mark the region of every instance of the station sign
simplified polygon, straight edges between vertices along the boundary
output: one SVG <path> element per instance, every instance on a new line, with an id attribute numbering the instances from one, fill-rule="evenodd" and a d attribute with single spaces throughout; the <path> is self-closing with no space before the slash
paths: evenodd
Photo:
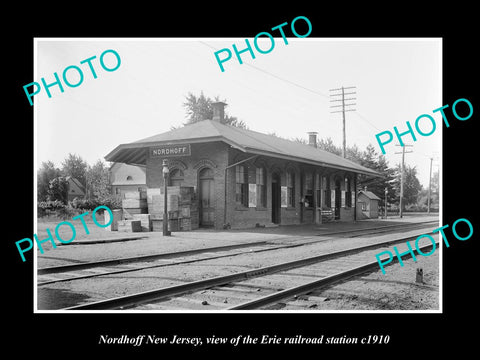
<path id="1" fill-rule="evenodd" d="M 164 157 L 187 156 L 191 156 L 191 149 L 190 144 L 176 144 L 174 145 L 161 145 L 149 148 L 150 157 L 161 157 L 166 158 Z"/>

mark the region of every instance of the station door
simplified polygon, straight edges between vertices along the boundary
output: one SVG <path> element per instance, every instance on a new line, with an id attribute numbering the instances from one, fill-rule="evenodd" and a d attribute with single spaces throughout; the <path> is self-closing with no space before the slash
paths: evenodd
<path id="1" fill-rule="evenodd" d="M 340 218 L 341 198 L 341 183 L 339 179 L 338 178 L 335 182 L 335 220 L 341 219 Z"/>
<path id="2" fill-rule="evenodd" d="M 205 168 L 200 171 L 199 176 L 199 218 L 200 226 L 205 227 L 210 227 L 214 226 L 215 212 L 215 200 L 214 175 L 213 170 L 209 168 Z"/>

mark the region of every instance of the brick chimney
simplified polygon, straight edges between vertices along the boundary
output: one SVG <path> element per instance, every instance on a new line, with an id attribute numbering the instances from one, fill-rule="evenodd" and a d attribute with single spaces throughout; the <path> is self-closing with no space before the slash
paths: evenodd
<path id="1" fill-rule="evenodd" d="M 312 146 L 316 148 L 317 148 L 317 132 L 308 132 L 309 138 L 308 145 Z"/>
<path id="2" fill-rule="evenodd" d="M 227 104 L 223 102 L 214 102 L 213 104 L 212 102 L 213 111 L 213 115 L 212 120 L 215 121 L 222 122 L 224 119 L 224 109 Z"/>

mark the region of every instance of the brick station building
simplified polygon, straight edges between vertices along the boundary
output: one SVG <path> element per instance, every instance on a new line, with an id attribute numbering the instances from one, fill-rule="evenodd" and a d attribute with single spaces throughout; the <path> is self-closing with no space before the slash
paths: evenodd
<path id="1" fill-rule="evenodd" d="M 309 145 L 283 139 L 270 135 L 222 124 L 220 120 L 224 115 L 224 102 L 214 103 L 214 115 L 212 120 L 205 120 L 131 143 L 119 145 L 104 158 L 108 161 L 146 166 L 146 189 L 163 189 L 162 161 L 167 158 L 170 172 L 169 185 L 194 187 L 195 197 L 198 202 L 199 226 L 220 229 L 227 227 L 240 228 L 278 224 L 303 224 L 320 223 L 331 220 L 352 221 L 356 220 L 356 191 L 358 174 L 380 176 L 377 172 L 316 147 L 316 133 L 309 133 Z"/>

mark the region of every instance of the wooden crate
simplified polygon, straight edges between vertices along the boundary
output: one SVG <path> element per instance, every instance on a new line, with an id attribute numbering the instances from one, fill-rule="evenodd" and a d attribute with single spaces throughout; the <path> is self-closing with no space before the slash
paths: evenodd
<path id="1" fill-rule="evenodd" d="M 194 200 L 194 187 L 182 187 L 184 186 L 180 187 L 179 202 L 179 203 L 183 205 L 187 205 L 191 204 Z"/>
<path id="2" fill-rule="evenodd" d="M 125 219 L 133 219 L 133 215 L 138 214 L 147 214 L 147 208 L 124 208 L 123 210 Z"/>
<path id="3" fill-rule="evenodd" d="M 169 219 L 168 224 L 168 230 L 174 232 L 179 231 L 179 222 L 178 218 L 176 219 Z"/>
<path id="4" fill-rule="evenodd" d="M 143 199 L 147 199 L 147 193 L 143 191 L 130 191 L 124 193 L 124 199 L 136 199 L 138 200 Z"/>
<path id="5" fill-rule="evenodd" d="M 145 199 L 134 199 L 128 198 L 130 199 L 123 199 L 122 202 L 122 208 L 128 208 L 126 209 L 137 208 L 147 208 L 147 200 Z"/>
<path id="6" fill-rule="evenodd" d="M 141 223 L 141 229 L 143 232 L 147 232 L 151 231 L 152 226 L 151 222 L 151 218 L 150 214 L 134 214 L 133 216 L 134 220 L 139 220 Z"/>
<path id="7" fill-rule="evenodd" d="M 179 217 L 179 212 L 178 210 L 176 211 L 168 211 L 168 218 L 171 219 L 178 219 Z"/>
<path id="8" fill-rule="evenodd" d="M 192 230 L 191 223 L 191 219 L 189 218 L 180 218 L 179 221 L 179 230 L 182 231 L 190 231 Z"/>
<path id="9" fill-rule="evenodd" d="M 152 231 L 157 232 L 162 232 L 163 230 L 163 219 L 152 218 L 151 223 L 152 221 Z"/>
<path id="10" fill-rule="evenodd" d="M 191 211 L 190 206 L 181 206 L 179 210 L 179 217 L 184 218 L 190 218 L 190 215 Z"/>
<path id="11" fill-rule="evenodd" d="M 105 230 L 110 231 L 118 231 L 118 221 L 122 220 L 123 216 L 123 211 L 120 209 L 113 209 L 112 212 L 113 218 L 109 226 L 105 227 Z M 106 224 L 110 222 L 110 214 L 108 211 L 104 211 L 104 224 Z"/>
<path id="12" fill-rule="evenodd" d="M 139 220 L 121 220 L 119 221 L 118 222 L 118 231 L 121 232 L 140 232 L 142 231 L 141 226 L 141 221 Z"/>

